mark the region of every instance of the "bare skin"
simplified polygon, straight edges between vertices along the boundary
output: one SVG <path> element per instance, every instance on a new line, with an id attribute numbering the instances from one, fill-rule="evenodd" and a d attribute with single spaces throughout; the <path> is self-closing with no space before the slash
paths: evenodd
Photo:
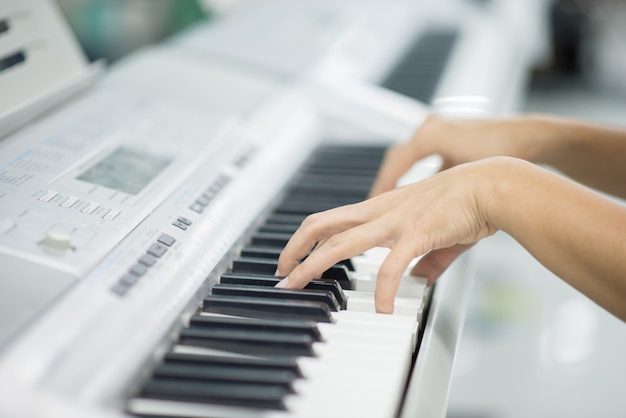
<path id="1" fill-rule="evenodd" d="M 279 274 L 287 275 L 279 287 L 301 288 L 336 262 L 377 246 L 390 248 L 391 252 L 380 268 L 375 293 L 377 312 L 391 313 L 400 278 L 410 262 L 416 257 L 425 255 L 411 272 L 434 282 L 461 253 L 478 241 L 500 230 L 507 232 L 549 269 L 622 320 L 626 320 L 626 215 L 626 208 L 571 180 L 534 165 L 528 161 L 549 164 L 576 180 L 621 197 L 626 197 L 626 131 L 561 119 L 531 116 L 515 118 L 479 121 L 448 121 L 435 117 L 429 118 L 408 143 L 392 148 L 388 151 L 369 199 L 363 202 L 312 215 L 306 219 L 285 248 L 279 259 Z M 440 154 L 444 161 L 444 170 L 430 179 L 393 190 L 396 181 L 414 162 L 433 154 Z M 298 262 L 314 249 L 304 261 Z"/>

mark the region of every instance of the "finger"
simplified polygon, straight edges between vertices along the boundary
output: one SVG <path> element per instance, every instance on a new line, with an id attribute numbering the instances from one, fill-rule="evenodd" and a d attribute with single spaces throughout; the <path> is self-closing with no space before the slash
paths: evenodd
<path id="1" fill-rule="evenodd" d="M 377 312 L 391 314 L 394 309 L 394 301 L 401 279 L 409 264 L 415 256 L 415 252 L 410 245 L 403 245 L 400 241 L 392 250 L 386 258 L 379 269 L 375 291 L 375 304 Z"/>
<path id="2" fill-rule="evenodd" d="M 292 270 L 281 287 L 298 288 L 302 288 L 312 279 L 320 276 L 328 269 L 340 261 L 362 253 L 367 250 L 379 245 L 384 239 L 384 230 L 373 223 L 365 223 L 331 236 L 322 245 L 318 247 L 301 263 Z"/>
<path id="3" fill-rule="evenodd" d="M 278 264 L 277 275 L 289 275 L 294 268 L 299 265 L 300 261 L 308 255 L 310 251 L 322 242 L 329 237 L 344 231 L 350 228 L 366 222 L 368 219 L 366 210 L 358 204 L 340 207 L 308 216 L 302 223 L 298 229 L 292 236 L 279 256 Z"/>
<path id="4" fill-rule="evenodd" d="M 391 147 L 387 150 L 382 163 L 368 197 L 373 197 L 395 188 L 397 180 L 412 167 L 416 160 L 410 152 L 410 148 L 406 145 L 400 145 Z"/>
<path id="5" fill-rule="evenodd" d="M 474 244 L 458 244 L 451 247 L 431 251 L 422 258 L 413 268 L 410 275 L 426 277 L 429 285 L 434 283 L 441 275 L 459 256 Z"/>

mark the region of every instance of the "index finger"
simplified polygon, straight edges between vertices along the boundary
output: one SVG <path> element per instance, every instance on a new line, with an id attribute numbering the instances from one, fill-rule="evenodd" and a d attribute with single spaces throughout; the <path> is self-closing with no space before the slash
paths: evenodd
<path id="1" fill-rule="evenodd" d="M 318 242 L 368 221 L 368 217 L 361 204 L 353 204 L 310 215 L 306 218 L 289 240 L 279 257 L 277 275 L 287 275 L 305 258 Z"/>
<path id="2" fill-rule="evenodd" d="M 340 261 L 361 253 L 380 244 L 387 235 L 384 228 L 382 228 L 375 222 L 371 222 L 359 225 L 332 236 L 316 249 L 301 263 L 296 266 L 288 275 L 288 279 L 283 281 L 279 287 L 289 287 L 302 288 L 312 279 L 316 277 L 320 277 L 323 272 Z"/>

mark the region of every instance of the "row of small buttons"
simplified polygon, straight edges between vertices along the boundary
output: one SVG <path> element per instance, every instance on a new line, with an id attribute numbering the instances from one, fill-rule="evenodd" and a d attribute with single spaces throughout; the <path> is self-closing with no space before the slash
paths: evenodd
<path id="1" fill-rule="evenodd" d="M 191 210 L 198 213 L 202 213 L 204 210 L 224 187 L 224 186 L 230 182 L 231 178 L 229 176 L 222 174 L 213 182 L 213 184 L 206 189 L 199 198 L 196 199 L 195 202 L 190 205 L 189 208 Z"/>
<path id="2" fill-rule="evenodd" d="M 136 264 L 131 267 L 127 273 L 123 275 L 111 289 L 112 292 L 122 297 L 141 277 L 147 273 L 148 269 L 154 265 L 160 257 L 162 257 L 167 251 L 169 247 L 175 243 L 176 239 L 168 234 L 162 233 L 146 252 L 138 259 Z"/>
<path id="3" fill-rule="evenodd" d="M 97 203 L 89 201 L 83 201 L 75 196 L 67 196 L 66 198 L 62 198 L 59 203 L 59 206 L 65 208 L 75 208 L 86 214 L 93 214 L 101 206 Z M 43 202 L 50 202 L 60 194 L 53 190 L 45 190 L 39 194 L 38 199 Z M 121 212 L 117 210 L 102 208 L 100 216 L 106 220 L 114 220 Z"/>

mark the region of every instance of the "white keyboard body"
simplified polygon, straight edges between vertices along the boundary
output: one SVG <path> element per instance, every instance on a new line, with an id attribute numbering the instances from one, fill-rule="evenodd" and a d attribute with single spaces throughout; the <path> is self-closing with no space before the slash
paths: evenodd
<path id="1" fill-rule="evenodd" d="M 354 145 L 403 142 L 431 110 L 431 106 L 380 86 L 413 42 L 432 27 L 454 27 L 460 32 L 433 97 L 463 95 L 488 97 L 494 113 L 512 109 L 523 88 L 525 74 L 537 51 L 531 46 L 524 55 L 514 48 L 522 39 L 514 30 L 502 32 L 509 16 L 496 7 L 487 11 L 456 1 L 263 1 L 238 10 L 224 20 L 198 27 L 159 46 L 136 52 L 106 71 L 91 88 L 75 93 L 95 72 L 75 56 L 71 81 L 54 81 L 45 96 L 0 120 L 0 245 L 0 317 L 0 347 L 0 416 L 108 418 L 145 414 L 194 417 L 217 416 L 313 417 L 326 416 L 445 416 L 447 395 L 472 269 L 469 254 L 457 261 L 431 290 L 421 278 L 403 277 L 393 317 L 374 314 L 373 299 L 376 272 L 386 250 L 375 249 L 355 258 L 346 310 L 332 313 L 333 323 L 317 325 L 325 340 L 314 344 L 317 357 L 297 360 L 304 376 L 293 383 L 295 392 L 284 398 L 285 410 L 272 411 L 141 397 L 138 390 L 164 352 L 203 355 L 206 349 L 180 343 L 177 336 L 196 312 L 203 300 L 228 269 L 253 230 L 259 226 L 319 145 L 328 140 Z M 430 161 L 410 181 L 433 174 L 439 167 Z M 56 106 L 38 106 L 39 100 Z"/>

